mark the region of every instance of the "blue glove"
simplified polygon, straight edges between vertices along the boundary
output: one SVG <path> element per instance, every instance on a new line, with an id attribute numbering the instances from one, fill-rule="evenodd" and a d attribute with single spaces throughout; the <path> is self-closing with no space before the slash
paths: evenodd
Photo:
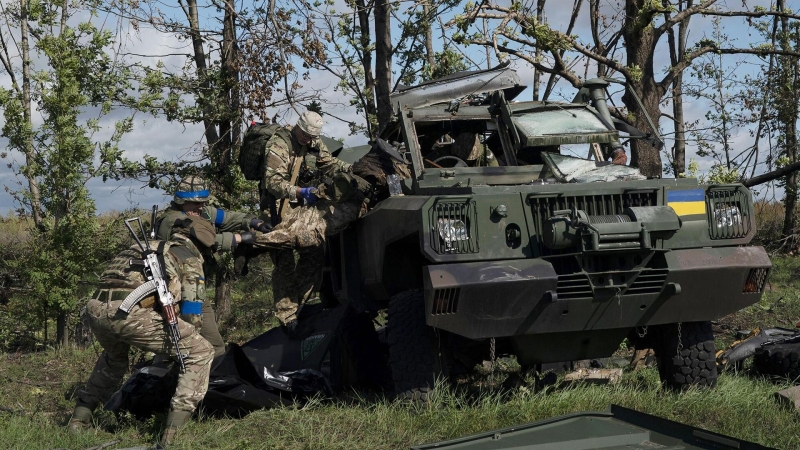
<path id="1" fill-rule="evenodd" d="M 317 202 L 318 198 L 316 194 L 317 192 L 317 188 L 313 187 L 300 188 L 300 195 L 304 200 L 306 204 L 311 205 L 315 204 Z"/>

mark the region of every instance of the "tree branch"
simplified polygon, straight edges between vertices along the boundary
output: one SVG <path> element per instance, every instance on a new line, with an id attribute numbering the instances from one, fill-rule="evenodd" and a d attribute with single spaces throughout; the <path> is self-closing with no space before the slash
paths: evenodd
<path id="1" fill-rule="evenodd" d="M 743 182 L 744 186 L 750 187 L 765 183 L 800 170 L 800 162 L 795 162 L 779 169 L 748 179 Z"/>

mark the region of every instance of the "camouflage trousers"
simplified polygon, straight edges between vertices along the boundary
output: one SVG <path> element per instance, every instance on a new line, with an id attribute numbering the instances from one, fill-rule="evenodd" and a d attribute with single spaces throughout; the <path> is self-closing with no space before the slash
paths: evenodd
<path id="1" fill-rule="evenodd" d="M 107 302 L 92 298 L 87 305 L 85 318 L 95 337 L 104 349 L 91 374 L 85 388 L 78 392 L 78 402 L 92 408 L 107 400 L 118 387 L 129 367 L 128 353 L 131 346 L 158 354 L 168 354 L 172 359 L 176 359 L 175 349 L 172 344 L 162 316 L 152 309 L 137 306 L 128 314 L 118 310 L 121 300 Z M 176 391 L 171 400 L 171 411 L 194 411 L 208 389 L 209 376 L 214 349 L 197 331 L 193 326 L 179 319 L 178 324 L 181 337 L 179 342 L 180 350 L 185 356 L 186 372 L 179 375 Z"/>
<path id="2" fill-rule="evenodd" d="M 301 248 L 296 251 L 290 250 L 279 250 L 271 252 L 273 265 L 272 282 L 272 288 L 276 311 L 276 317 L 284 324 L 294 319 L 300 307 L 313 296 L 314 291 L 318 289 L 320 283 L 324 261 L 324 247 L 320 245 L 316 247 Z"/>
<path id="3" fill-rule="evenodd" d="M 255 246 L 274 249 L 308 248 L 322 246 L 326 237 L 336 234 L 346 228 L 348 224 L 359 217 L 362 209 L 361 201 L 356 202 L 334 203 L 321 199 L 313 206 L 305 206 L 296 208 L 288 213 L 276 227 L 270 233 L 260 234 L 256 237 Z"/>

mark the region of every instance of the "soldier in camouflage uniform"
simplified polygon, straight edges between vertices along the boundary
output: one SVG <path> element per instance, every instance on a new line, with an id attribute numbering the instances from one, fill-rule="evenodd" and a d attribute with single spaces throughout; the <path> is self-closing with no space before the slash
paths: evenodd
<path id="1" fill-rule="evenodd" d="M 207 182 L 203 178 L 196 176 L 187 176 L 177 185 L 173 200 L 168 208 L 157 219 L 156 235 L 158 239 L 167 239 L 172 233 L 173 227 L 188 217 L 199 217 L 213 224 L 216 230 L 214 243 L 207 248 L 204 273 L 210 273 L 216 269 L 215 262 L 221 252 L 233 251 L 240 244 L 253 244 L 254 234 L 251 229 L 267 233 L 271 229 L 270 225 L 252 215 L 240 212 L 231 212 L 216 208 L 207 204 L 210 194 Z M 216 358 L 225 352 L 224 341 L 220 334 L 213 309 L 209 302 L 203 302 L 203 321 L 204 325 L 200 331 L 202 336 L 214 346 Z"/>
<path id="2" fill-rule="evenodd" d="M 351 166 L 334 157 L 319 138 L 323 123 L 319 114 L 310 111 L 302 114 L 297 123 L 292 129 L 282 129 L 275 133 L 266 144 L 265 166 L 260 186 L 263 205 L 279 202 L 278 212 L 281 222 L 268 234 L 259 235 L 256 239 L 256 245 L 280 250 L 272 252 L 274 267 L 272 279 L 273 294 L 276 301 L 276 316 L 291 334 L 296 324 L 296 314 L 300 306 L 311 297 L 321 278 L 323 263 L 325 237 L 339 231 L 358 216 L 361 210 L 361 201 L 357 198 L 345 203 L 335 203 L 325 198 L 318 188 L 321 180 L 351 173 Z M 296 249 L 298 256 L 296 261 L 292 249 Z M 291 209 L 289 203 L 299 205 Z"/>
<path id="3" fill-rule="evenodd" d="M 131 292 L 146 281 L 141 267 L 129 264 L 131 259 L 142 259 L 142 253 L 137 245 L 119 254 L 101 275 L 99 289 L 87 304 L 84 316 L 95 337 L 104 350 L 97 362 L 84 389 L 79 391 L 75 409 L 68 426 L 73 431 L 89 428 L 92 421 L 92 411 L 115 391 L 129 367 L 128 353 L 131 346 L 158 354 L 168 354 L 172 360 L 177 360 L 176 352 L 166 328 L 156 294 L 144 298 L 127 314 L 119 309 L 122 302 Z M 207 391 L 210 369 L 214 351 L 212 345 L 198 333 L 196 326 L 202 325 L 201 303 L 204 298 L 202 256 L 197 247 L 212 245 L 214 241 L 214 229 L 204 220 L 188 220 L 164 247 L 164 264 L 168 279 L 168 288 L 177 302 L 176 311 L 181 311 L 178 321 L 180 353 L 184 354 L 185 372 L 179 374 L 177 387 L 171 401 L 166 428 L 161 440 L 162 446 L 171 443 L 179 427 L 185 424 Z M 152 251 L 157 251 L 160 241 L 150 241 Z"/>

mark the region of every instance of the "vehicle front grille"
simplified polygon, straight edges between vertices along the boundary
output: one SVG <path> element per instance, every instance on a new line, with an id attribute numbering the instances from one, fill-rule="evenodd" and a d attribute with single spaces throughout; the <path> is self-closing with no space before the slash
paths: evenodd
<path id="1" fill-rule="evenodd" d="M 627 290 L 624 295 L 658 294 L 662 291 L 666 282 L 668 271 L 663 269 L 649 270 L 646 269 L 640 272 L 638 276 L 631 286 Z"/>
<path id="2" fill-rule="evenodd" d="M 460 288 L 446 288 L 444 289 L 434 289 L 433 294 L 432 310 L 431 315 L 440 315 L 453 314 L 457 312 L 460 293 Z"/>
<path id="3" fill-rule="evenodd" d="M 538 197 L 531 196 L 529 199 L 532 211 L 534 227 L 536 234 L 533 238 L 534 249 L 538 249 L 538 256 L 544 256 L 574 252 L 576 249 L 554 250 L 545 247 L 539 237 L 542 236 L 544 223 L 553 215 L 553 211 L 570 209 L 574 207 L 585 212 L 590 216 L 612 216 L 621 215 L 626 207 L 657 206 L 658 190 L 648 190 L 617 194 L 570 196 Z"/>
<path id="4" fill-rule="evenodd" d="M 714 240 L 719 239 L 731 239 L 744 238 L 750 233 L 752 224 L 749 207 L 748 196 L 745 192 L 737 188 L 719 189 L 712 188 L 706 192 L 706 207 L 710 238 Z"/>
<path id="5" fill-rule="evenodd" d="M 763 291 L 768 278 L 769 269 L 765 268 L 754 268 L 749 270 L 749 273 L 743 289 L 743 293 L 754 293 L 761 294 Z"/>
<path id="6" fill-rule="evenodd" d="M 579 299 L 591 299 L 594 295 L 589 279 L 583 274 L 574 274 L 570 275 L 562 275 L 558 276 L 556 293 L 558 300 Z"/>
<path id="7" fill-rule="evenodd" d="M 479 250 L 477 237 L 478 233 L 475 202 L 471 200 L 449 200 L 436 202 L 429 211 L 428 218 L 431 229 L 429 233 L 431 247 L 437 254 L 456 254 L 477 253 Z"/>

